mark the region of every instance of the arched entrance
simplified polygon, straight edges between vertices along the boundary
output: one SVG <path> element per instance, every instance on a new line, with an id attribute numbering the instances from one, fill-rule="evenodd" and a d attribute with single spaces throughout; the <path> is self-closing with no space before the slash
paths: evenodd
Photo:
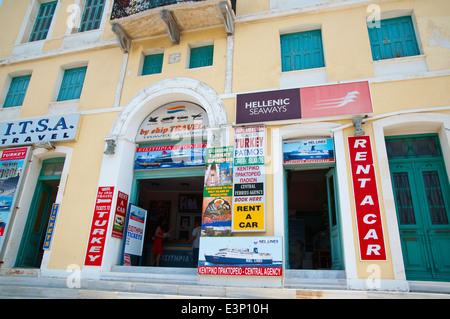
<path id="1" fill-rule="evenodd" d="M 220 145 L 226 137 L 226 128 L 228 124 L 227 116 L 224 105 L 217 93 L 204 83 L 194 79 L 184 78 L 173 78 L 156 83 L 138 92 L 124 107 L 114 122 L 109 136 L 104 139 L 113 141 L 113 151 L 104 155 L 99 181 L 99 186 L 114 186 L 116 190 L 135 197 L 129 200 L 138 203 L 139 192 L 137 180 L 143 177 L 131 173 L 135 164 L 136 144 L 136 137 L 143 122 L 160 107 L 175 102 L 192 103 L 204 109 L 209 123 L 206 130 L 205 145 Z M 106 244 L 103 258 L 102 267 L 95 267 L 95 271 L 109 270 L 112 265 L 120 264 L 122 247 L 122 241 L 111 237 Z M 201 168 L 192 169 L 178 169 L 178 173 L 174 175 L 169 168 L 163 174 L 159 172 L 151 173 L 152 178 L 175 178 L 180 174 L 187 178 L 186 171 L 195 172 L 198 177 Z M 157 146 L 164 144 L 175 144 L 166 142 L 155 142 Z M 110 226 L 113 222 L 114 214 L 110 215 Z M 110 210 L 114 212 L 114 205 Z"/>

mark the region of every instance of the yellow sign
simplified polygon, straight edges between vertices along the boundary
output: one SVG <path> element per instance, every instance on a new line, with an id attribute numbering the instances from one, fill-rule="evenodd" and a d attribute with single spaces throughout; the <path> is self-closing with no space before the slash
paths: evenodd
<path id="1" fill-rule="evenodd" d="M 233 221 L 233 231 L 265 231 L 265 222 L 264 203 L 253 203 L 255 204 L 248 203 L 243 204 L 236 204 L 233 206 L 234 210 Z"/>

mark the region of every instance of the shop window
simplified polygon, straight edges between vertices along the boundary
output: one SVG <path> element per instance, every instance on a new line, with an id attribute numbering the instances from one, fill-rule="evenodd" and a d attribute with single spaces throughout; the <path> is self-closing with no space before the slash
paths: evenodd
<path id="1" fill-rule="evenodd" d="M 105 0 L 86 0 L 85 6 L 79 30 L 81 32 L 98 29 L 100 25 L 103 13 L 105 2 Z"/>
<path id="2" fill-rule="evenodd" d="M 369 27 L 368 29 L 372 52 L 372 56 L 374 61 L 386 59 L 419 55 L 419 50 L 412 20 L 410 16 L 405 16 L 403 17 L 381 20 L 380 27 Z"/>
<path id="3" fill-rule="evenodd" d="M 281 46 L 282 72 L 324 67 L 324 60 L 321 30 L 314 30 L 312 31 L 300 32 L 288 34 L 284 34 L 280 36 Z"/>
<path id="4" fill-rule="evenodd" d="M 39 10 L 29 40 L 29 42 L 41 40 L 46 39 L 53 17 L 57 3 L 57 0 L 52 2 L 44 3 L 40 5 Z"/>
<path id="5" fill-rule="evenodd" d="M 164 55 L 163 53 L 159 53 L 161 54 L 156 54 L 146 55 L 144 59 L 142 71 L 142 75 L 144 75 L 157 74 L 162 72 L 163 59 Z"/>
<path id="6" fill-rule="evenodd" d="M 214 45 L 210 45 L 206 46 L 193 48 L 191 48 L 190 53 L 190 58 L 189 67 L 190 69 L 195 68 L 210 66 L 213 64 Z"/>
<path id="7" fill-rule="evenodd" d="M 79 99 L 83 86 L 87 67 L 78 67 L 80 68 L 67 69 L 65 70 L 57 101 L 63 101 L 75 99 Z"/>
<path id="8" fill-rule="evenodd" d="M 10 86 L 3 107 L 5 108 L 9 107 L 20 106 L 23 104 L 24 98 L 26 94 L 31 75 L 27 75 L 25 76 L 21 76 L 12 78 Z"/>

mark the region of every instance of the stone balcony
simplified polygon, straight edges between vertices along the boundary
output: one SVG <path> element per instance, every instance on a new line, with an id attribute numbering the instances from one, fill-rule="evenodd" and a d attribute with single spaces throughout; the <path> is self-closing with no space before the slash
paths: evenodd
<path id="1" fill-rule="evenodd" d="M 219 26 L 224 26 L 225 33 L 230 34 L 234 34 L 234 22 L 235 14 L 233 10 L 235 6 L 236 1 L 224 0 L 114 0 L 113 9 L 111 15 L 111 24 L 116 35 L 129 38 L 125 40 L 130 41 L 163 35 L 167 34 L 173 43 L 178 45 L 181 33 L 186 31 Z"/>

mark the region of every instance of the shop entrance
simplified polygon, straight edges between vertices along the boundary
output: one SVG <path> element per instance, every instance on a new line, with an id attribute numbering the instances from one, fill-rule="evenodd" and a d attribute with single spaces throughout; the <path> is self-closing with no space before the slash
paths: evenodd
<path id="1" fill-rule="evenodd" d="M 338 205 L 335 203 L 338 197 L 335 185 L 335 178 L 334 167 L 324 169 L 298 170 L 286 170 L 287 206 L 287 217 L 288 249 L 286 266 L 290 269 L 329 269 L 338 270 L 343 268 L 341 248 Z"/>
<path id="2" fill-rule="evenodd" d="M 53 202 L 55 202 L 64 163 L 64 158 L 56 158 L 43 161 L 42 168 L 37 183 L 35 192 L 32 201 L 26 225 L 25 226 L 21 244 L 15 267 L 22 267 L 39 268 L 43 257 L 43 245 L 45 237 L 45 231 L 47 227 Z"/>
<path id="3" fill-rule="evenodd" d="M 136 201 L 138 206 L 144 208 L 148 211 L 143 250 L 143 254 L 141 258 L 136 257 L 131 260 L 133 265 L 148 266 L 155 266 L 155 255 L 153 251 L 153 247 L 155 243 L 155 233 L 158 226 L 166 232 L 171 232 L 163 240 L 163 253 L 159 261 L 159 267 L 174 267 L 189 268 L 194 267 L 192 244 L 189 240 L 196 224 L 201 225 L 201 215 L 203 199 L 204 175 L 204 168 L 199 169 L 193 169 L 189 172 L 184 170 L 179 171 L 179 177 L 149 178 L 137 179 L 137 197 Z M 196 176 L 184 176 L 189 173 Z M 173 176 L 177 173 L 172 171 Z"/>

